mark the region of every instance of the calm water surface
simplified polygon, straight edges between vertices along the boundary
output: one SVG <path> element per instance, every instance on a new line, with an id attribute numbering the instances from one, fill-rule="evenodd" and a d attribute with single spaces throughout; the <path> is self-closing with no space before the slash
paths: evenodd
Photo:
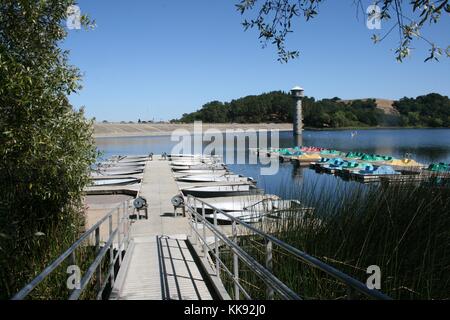
<path id="1" fill-rule="evenodd" d="M 331 148 L 343 151 L 357 151 L 389 155 L 400 157 L 409 152 L 415 160 L 426 164 L 434 162 L 443 162 L 450 163 L 450 129 L 384 129 L 382 130 L 358 130 L 356 135 L 352 136 L 352 131 L 345 130 L 327 131 L 305 131 L 303 137 L 303 145 Z M 271 176 L 260 176 L 261 165 L 244 165 L 232 164 L 228 166 L 232 171 L 257 179 L 259 187 L 264 188 L 267 193 L 277 194 L 283 197 L 297 198 L 296 194 L 292 192 L 298 186 L 313 186 L 317 192 L 324 188 L 341 189 L 342 184 L 348 187 L 359 185 L 355 182 L 343 182 L 338 176 L 319 174 L 308 168 L 295 168 L 291 163 L 281 164 L 278 174 Z M 161 137 L 132 137 L 110 138 L 98 138 L 96 141 L 98 149 L 103 152 L 105 158 L 114 155 L 127 155 L 170 152 L 177 143 L 168 136 Z M 280 147 L 292 147 L 294 143 L 292 137 L 292 132 L 280 132 Z M 239 148 L 235 146 L 232 153 L 245 152 L 245 148 Z M 205 148 L 209 143 L 204 143 Z M 223 148 L 227 148 L 225 142 Z"/>

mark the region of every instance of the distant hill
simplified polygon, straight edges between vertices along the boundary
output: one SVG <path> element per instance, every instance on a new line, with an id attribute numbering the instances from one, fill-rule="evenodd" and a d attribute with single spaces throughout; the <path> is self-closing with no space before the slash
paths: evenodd
<path id="1" fill-rule="evenodd" d="M 345 103 L 350 103 L 354 101 L 359 100 L 366 101 L 370 99 L 374 99 L 378 109 L 389 115 L 399 115 L 399 112 L 395 109 L 394 104 L 395 100 L 384 99 L 376 98 L 366 98 L 364 99 L 343 100 L 340 100 Z"/>

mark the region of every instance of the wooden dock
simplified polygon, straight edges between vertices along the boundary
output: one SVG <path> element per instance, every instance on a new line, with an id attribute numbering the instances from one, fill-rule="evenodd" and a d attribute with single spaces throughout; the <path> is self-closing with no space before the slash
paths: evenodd
<path id="1" fill-rule="evenodd" d="M 188 219 L 180 215 L 174 215 L 174 209 L 171 203 L 171 198 L 179 193 L 179 190 L 169 166 L 169 162 L 155 156 L 153 161 L 147 161 L 140 190 L 138 195 L 146 198 L 148 205 L 148 219 L 136 220 L 132 225 L 130 235 L 131 245 L 124 258 L 124 267 L 120 268 L 110 299 L 131 300 L 135 299 L 144 300 L 207 300 L 213 297 L 210 291 L 208 282 L 202 274 L 195 251 L 190 244 L 188 237 L 190 230 Z"/>

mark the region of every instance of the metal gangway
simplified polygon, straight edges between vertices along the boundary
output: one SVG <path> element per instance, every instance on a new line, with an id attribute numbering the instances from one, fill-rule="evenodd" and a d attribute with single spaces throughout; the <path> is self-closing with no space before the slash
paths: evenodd
<path id="1" fill-rule="evenodd" d="M 239 271 L 242 265 L 246 265 L 266 286 L 266 299 L 277 299 L 298 300 L 302 299 L 301 293 L 296 292 L 276 276 L 273 271 L 273 253 L 276 248 L 281 249 L 287 254 L 303 262 L 306 266 L 319 270 L 343 284 L 348 290 L 347 298 L 354 298 L 353 293 L 358 293 L 372 299 L 380 299 L 387 300 L 392 298 L 377 290 L 370 289 L 364 284 L 337 269 L 265 232 L 254 225 L 243 221 L 209 204 L 203 200 L 192 196 L 184 197 L 182 206 L 189 224 L 191 233 L 186 240 L 193 247 L 196 254 L 195 260 L 202 272 L 203 279 L 215 292 L 212 297 L 223 299 L 255 299 L 245 287 L 247 283 L 245 279 L 241 279 Z M 107 287 L 111 290 L 114 286 L 118 269 L 128 268 L 128 264 L 122 262 L 130 243 L 130 227 L 132 222 L 131 217 L 136 215 L 134 208 L 126 201 L 112 210 L 86 232 L 68 249 L 11 299 L 18 300 L 24 299 L 42 282 L 60 266 L 65 262 L 69 264 L 76 264 L 76 251 L 87 245 L 94 245 L 96 254 L 94 259 L 82 276 L 77 288 L 69 292 L 67 299 L 72 300 L 79 299 L 90 283 L 94 283 L 95 292 L 94 299 L 108 299 L 109 295 L 104 292 Z M 239 237 L 249 232 L 264 239 L 265 253 L 265 263 L 259 262 L 257 258 L 248 253 L 239 243 Z M 224 230 L 218 223 L 217 218 L 219 214 L 227 217 L 231 222 L 231 236 L 226 234 Z M 230 297 L 221 280 L 222 271 L 232 282 L 233 289 Z M 109 236 L 105 243 L 101 245 L 100 236 L 100 226 L 108 224 Z M 155 276 L 167 279 L 167 269 L 159 262 L 160 268 L 154 268 Z M 220 252 L 226 249 L 232 253 L 232 268 L 221 256 Z M 162 235 L 158 239 L 159 243 L 168 239 Z M 172 256 L 164 258 L 173 265 Z M 113 221 L 116 217 L 116 227 L 113 229 Z M 102 266 L 107 265 L 106 272 L 102 271 Z M 214 213 L 206 215 L 207 210 Z M 171 299 L 168 295 L 165 299 Z"/>
<path id="2" fill-rule="evenodd" d="M 70 290 L 67 300 L 78 300 L 90 284 L 95 283 L 94 295 L 97 300 L 104 298 L 104 293 L 107 286 L 113 287 L 115 279 L 115 268 L 120 268 L 123 260 L 123 254 L 128 248 L 130 240 L 130 227 L 131 223 L 130 216 L 134 215 L 134 207 L 132 207 L 128 199 L 111 210 L 107 214 L 88 230 L 62 254 L 29 283 L 16 294 L 12 298 L 12 300 L 24 300 L 35 288 L 60 267 L 64 265 L 71 266 L 76 266 L 82 261 L 77 261 L 77 254 L 89 246 L 94 246 L 95 256 L 92 262 L 77 282 L 75 278 L 74 289 Z M 108 239 L 103 243 L 101 243 L 100 230 L 106 227 L 108 228 Z M 102 265 L 106 271 L 102 272 Z M 107 264 L 106 269 L 103 265 Z"/>

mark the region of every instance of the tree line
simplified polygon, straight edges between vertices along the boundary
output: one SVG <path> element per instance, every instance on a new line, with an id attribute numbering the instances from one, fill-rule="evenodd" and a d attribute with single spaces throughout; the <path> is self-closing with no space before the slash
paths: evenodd
<path id="1" fill-rule="evenodd" d="M 378 108 L 375 99 L 344 101 L 337 97 L 330 99 L 317 100 L 312 97 L 303 97 L 303 108 L 304 126 L 311 128 L 373 127 L 380 126 L 446 127 L 450 127 L 450 98 L 434 93 L 414 98 L 403 98 L 393 103 L 393 107 L 398 115 L 390 115 Z M 285 123 L 293 121 L 294 103 L 291 95 L 281 90 L 257 95 L 248 96 L 228 102 L 214 101 L 208 102 L 195 112 L 183 114 L 181 118 L 172 120 L 173 123 L 191 123 L 195 121 L 201 121 L 209 123 Z"/>
<path id="2" fill-rule="evenodd" d="M 450 127 L 450 102 L 449 97 L 434 93 L 433 93 L 415 98 L 409 98 L 405 97 L 394 103 L 394 106 L 400 114 L 400 125 L 405 126 L 440 127 Z"/>

